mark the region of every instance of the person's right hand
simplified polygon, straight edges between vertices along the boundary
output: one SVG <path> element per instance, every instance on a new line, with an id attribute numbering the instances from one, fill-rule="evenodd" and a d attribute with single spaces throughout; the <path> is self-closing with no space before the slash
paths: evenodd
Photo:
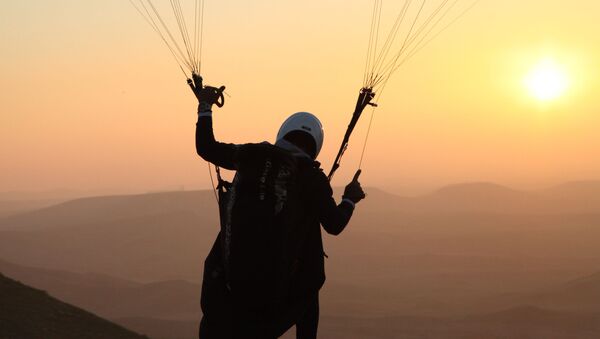
<path id="1" fill-rule="evenodd" d="M 362 171 L 358 170 L 355 175 L 353 179 L 346 187 L 342 198 L 351 200 L 352 202 L 357 203 L 365 198 L 367 196 L 364 192 L 358 179 Z"/>
<path id="2" fill-rule="evenodd" d="M 192 74 L 192 79 L 188 79 L 188 84 L 194 93 L 198 100 L 201 106 L 206 106 L 209 108 L 215 103 L 218 107 L 222 107 L 224 103 L 224 98 L 223 93 L 225 89 L 225 85 L 219 88 L 208 86 L 203 86 L 203 80 L 201 76 L 196 73 Z"/>

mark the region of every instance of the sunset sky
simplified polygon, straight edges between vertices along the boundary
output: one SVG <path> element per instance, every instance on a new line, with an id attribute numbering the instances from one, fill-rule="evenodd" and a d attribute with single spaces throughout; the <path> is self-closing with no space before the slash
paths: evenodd
<path id="1" fill-rule="evenodd" d="M 598 25 L 600 2 L 592 0 L 483 0 L 471 11 L 399 70 L 389 83 L 376 115 L 361 177 L 363 184 L 402 194 L 420 193 L 446 184 L 469 181 L 490 181 L 518 188 L 539 188 L 573 180 L 600 179 L 600 29 Z M 196 102 L 172 56 L 127 0 L 86 1 L 76 0 L 0 1 L 0 41 L 3 47 L 0 71 L 0 191 L 41 191 L 64 189 L 98 192 L 139 192 L 185 188 L 209 188 L 207 165 L 195 154 L 194 143 Z M 229 96 L 225 108 L 214 110 L 215 130 L 218 140 L 237 143 L 273 141 L 280 124 L 291 112 L 310 111 L 320 116 L 325 128 L 325 144 L 319 159 L 328 170 L 343 136 L 362 81 L 372 8 L 370 0 L 241 1 L 237 0 L 206 1 L 203 76 L 210 85 L 226 85 Z M 356 169 L 368 120 L 366 115 L 359 125 L 333 185 L 345 185 Z M 388 25 L 397 11 L 397 3 L 385 0 L 382 24 Z M 551 86 L 556 80 L 557 94 L 545 98 L 543 86 Z"/>

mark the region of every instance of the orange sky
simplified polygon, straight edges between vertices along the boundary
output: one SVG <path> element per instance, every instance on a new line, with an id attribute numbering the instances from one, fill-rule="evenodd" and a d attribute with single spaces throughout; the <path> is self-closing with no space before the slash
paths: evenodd
<path id="1" fill-rule="evenodd" d="M 362 175 L 363 184 L 408 194 L 462 181 L 492 181 L 516 187 L 541 187 L 570 180 L 600 179 L 600 115 L 600 101 L 596 94 L 600 86 L 600 38 L 597 23 L 600 4 L 596 1 L 486 0 L 395 74 L 378 109 Z M 0 40 L 3 46 L 0 67 L 0 191 L 69 189 L 91 191 L 137 192 L 180 188 L 206 188 L 209 184 L 205 163 L 195 155 L 193 139 L 195 124 L 195 100 L 167 50 L 126 1 L 29 0 L 0 3 Z M 215 113 L 216 135 L 221 141 L 238 142 L 272 141 L 281 122 L 291 113 L 302 110 L 314 111 L 323 121 L 327 135 L 320 159 L 328 170 L 340 141 L 362 81 L 372 1 L 272 1 L 206 0 L 204 76 L 208 83 L 228 86 L 228 105 Z M 551 103 L 540 104 L 523 89 L 523 77 L 540 60 L 549 56 L 565 67 L 572 84 L 565 96 Z M 358 128 L 334 184 L 345 184 L 355 172 L 367 123 L 365 118 Z M 384 1 L 384 12 L 394 1 Z"/>

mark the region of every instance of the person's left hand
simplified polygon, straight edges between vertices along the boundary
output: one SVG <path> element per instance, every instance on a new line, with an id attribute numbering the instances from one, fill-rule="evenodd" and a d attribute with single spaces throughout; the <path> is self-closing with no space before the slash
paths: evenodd
<path id="1" fill-rule="evenodd" d="M 366 194 L 364 192 L 358 179 L 362 171 L 358 170 L 355 175 L 353 179 L 346 187 L 344 192 L 343 199 L 348 199 L 355 203 L 357 203 L 365 198 Z"/>

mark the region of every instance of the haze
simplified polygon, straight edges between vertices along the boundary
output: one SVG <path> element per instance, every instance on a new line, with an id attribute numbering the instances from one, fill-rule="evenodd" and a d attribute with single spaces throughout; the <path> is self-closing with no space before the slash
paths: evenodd
<path id="1" fill-rule="evenodd" d="M 369 189 L 369 198 L 362 202 L 349 226 L 340 237 L 325 236 L 327 282 L 321 294 L 321 315 L 319 337 L 330 338 L 567 339 L 596 339 L 600 332 L 600 213 L 600 183 L 587 182 L 538 191 L 514 191 L 501 186 L 477 184 L 452 186 L 425 196 L 402 198 L 374 189 Z M 49 295 L 153 338 L 197 338 L 197 328 L 200 317 L 199 300 L 203 263 L 218 230 L 218 219 L 212 192 L 174 192 L 78 199 L 43 209 L 36 209 L 0 218 L 0 273 L 30 286 L 47 291 Z M 39 308 L 40 302 L 19 300 L 21 314 Z M 15 300 L 11 290 L 0 288 L 8 300 Z M 25 328 L 32 328 L 28 315 L 23 322 Z"/>
<path id="2" fill-rule="evenodd" d="M 598 155 L 600 106 L 594 94 L 599 88 L 600 37 L 597 33 L 598 1 L 507 1 L 484 1 L 405 66 L 390 83 L 377 115 L 364 166 L 363 183 L 402 193 L 420 192 L 449 183 L 468 181 L 491 181 L 522 188 L 539 188 L 571 180 L 599 178 L 600 162 Z M 69 0 L 47 1 L 33 0 L 0 3 L 0 39 L 3 47 L 0 84 L 0 191 L 43 191 L 57 189 L 132 192 L 190 187 L 203 189 L 210 186 L 205 163 L 194 154 L 193 135 L 195 124 L 195 100 L 171 56 L 126 0 L 94 2 Z M 307 110 L 317 113 L 326 127 L 326 143 L 320 158 L 327 169 L 341 139 L 361 81 L 368 34 L 371 3 L 367 1 L 226 1 L 207 2 L 203 75 L 209 84 L 228 86 L 227 106 L 216 113 L 216 133 L 219 140 L 239 143 L 272 140 L 282 120 L 293 111 Z M 565 66 L 572 83 L 564 97 L 545 105 L 534 100 L 522 86 L 523 78 L 539 60 L 550 57 Z M 359 126 L 335 183 L 344 185 L 356 168 L 367 120 Z"/>

